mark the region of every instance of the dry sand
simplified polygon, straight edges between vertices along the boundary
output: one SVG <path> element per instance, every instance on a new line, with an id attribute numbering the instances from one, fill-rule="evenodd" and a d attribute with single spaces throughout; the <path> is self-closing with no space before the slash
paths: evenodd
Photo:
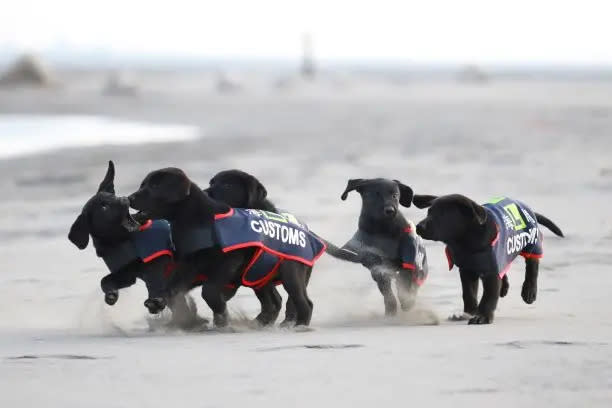
<path id="1" fill-rule="evenodd" d="M 612 201 L 612 82 L 497 82 L 476 86 L 446 82 L 394 84 L 331 79 L 277 89 L 260 80 L 234 94 L 217 94 L 209 81 L 190 76 L 156 74 L 142 79 L 140 96 L 133 98 L 102 96 L 97 82 L 88 76 L 60 89 L 45 91 L 0 91 L 0 113 L 104 115 L 129 120 L 199 126 L 202 138 L 185 142 L 68 149 L 0 161 L 0 399 L 2 407 L 135 407 L 185 404 L 198 407 L 343 406 L 405 405 L 471 407 L 492 403 L 497 407 L 609 407 L 612 402 L 612 219 L 609 212 Z M 381 176 L 399 179 L 421 193 L 463 193 L 479 201 L 501 194 L 520 199 L 557 222 L 568 236 L 561 240 L 546 232 L 537 303 L 528 306 L 519 298 L 523 264 L 518 259 L 510 271 L 511 291 L 500 303 L 494 325 L 475 327 L 446 321 L 446 316 L 462 308 L 457 271 L 448 272 L 441 244 L 428 243 L 431 276 L 420 292 L 416 311 L 385 321 L 382 300 L 366 270 L 324 256 L 315 269 L 309 290 L 315 306 L 311 332 L 246 329 L 240 319 L 254 317 L 258 305 L 250 290 L 242 289 L 230 304 L 236 333 L 205 333 L 148 332 L 142 284 L 123 292 L 116 307 L 105 306 L 97 285 L 105 270 L 90 248 L 80 253 L 66 238 L 68 228 L 103 176 L 107 159 L 116 161 L 118 192 L 131 193 L 149 169 L 178 165 L 203 186 L 216 171 L 237 167 L 259 176 L 276 204 L 295 213 L 315 231 L 338 244 L 344 243 L 356 229 L 360 200 L 356 194 L 343 203 L 339 198 L 348 178 Z M 404 215 L 418 222 L 424 212 L 408 207 Z M 198 298 L 201 315 L 210 316 L 210 312 Z"/>

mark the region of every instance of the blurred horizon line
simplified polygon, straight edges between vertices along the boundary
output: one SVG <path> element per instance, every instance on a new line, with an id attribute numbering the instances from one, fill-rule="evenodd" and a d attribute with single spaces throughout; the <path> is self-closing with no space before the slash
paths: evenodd
<path id="1" fill-rule="evenodd" d="M 0 71 L 9 67 L 23 56 L 34 56 L 55 70 L 158 70 L 175 69 L 179 70 L 234 69 L 260 69 L 285 71 L 297 69 L 302 61 L 300 57 L 250 56 L 210 56 L 158 53 L 135 53 L 115 52 L 94 48 L 86 51 L 74 50 L 45 50 L 39 51 L 21 50 L 0 47 Z M 490 73 L 504 74 L 511 73 L 558 73 L 585 72 L 603 74 L 612 74 L 612 63 L 556 62 L 480 62 L 475 60 L 457 61 L 425 61 L 406 58 L 358 58 L 318 58 L 314 57 L 314 62 L 319 70 L 335 69 L 377 71 L 400 71 L 417 72 L 421 71 L 444 72 L 455 72 L 464 68 L 477 69 Z"/>

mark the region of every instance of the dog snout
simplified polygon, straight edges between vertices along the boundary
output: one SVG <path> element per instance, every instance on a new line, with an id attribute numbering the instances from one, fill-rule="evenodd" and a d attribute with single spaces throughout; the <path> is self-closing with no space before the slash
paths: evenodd
<path id="1" fill-rule="evenodd" d="M 397 211 L 395 207 L 391 206 L 385 206 L 383 210 L 385 215 L 388 216 L 394 215 L 396 212 Z"/>
<path id="2" fill-rule="evenodd" d="M 422 221 L 417 224 L 416 229 L 417 234 L 421 236 L 425 233 L 426 229 L 426 222 L 424 221 Z"/>
<path id="3" fill-rule="evenodd" d="M 129 207 L 131 204 L 131 202 L 129 198 L 127 197 L 119 197 L 121 204 L 127 207 Z"/>

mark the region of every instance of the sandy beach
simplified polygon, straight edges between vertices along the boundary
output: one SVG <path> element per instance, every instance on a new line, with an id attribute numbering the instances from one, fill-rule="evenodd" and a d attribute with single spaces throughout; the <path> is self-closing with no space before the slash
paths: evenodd
<path id="1" fill-rule="evenodd" d="M 139 91 L 134 97 L 102 94 L 103 75 L 94 73 L 66 76 L 61 87 L 44 90 L 0 90 L 0 129 L 10 129 L 16 118 L 31 125 L 27 133 L 45 141 L 41 123 L 51 118 L 82 125 L 70 128 L 71 134 L 99 138 L 100 129 L 114 133 L 115 125 L 138 124 L 138 140 L 121 135 L 88 147 L 76 137 L 63 139 L 82 146 L 54 148 L 55 139 L 48 141 L 45 150 L 0 157 L 0 403 L 7 407 L 138 407 L 182 404 L 201 407 L 271 406 L 320 407 L 370 407 L 377 404 L 470 407 L 493 404 L 497 407 L 609 407 L 612 402 L 612 221 L 609 210 L 612 199 L 612 82 L 503 80 L 474 84 L 445 80 L 395 82 L 349 75 L 326 75 L 313 82 L 265 74 L 243 75 L 240 89 L 220 94 L 211 75 L 156 72 L 139 75 Z M 149 331 L 143 283 L 122 292 L 117 306 L 106 306 L 98 284 L 106 269 L 91 247 L 81 252 L 66 239 L 69 227 L 88 198 L 95 192 L 110 159 L 115 161 L 117 194 L 131 194 L 150 169 L 178 166 L 203 187 L 217 171 L 237 167 L 255 175 L 265 184 L 271 201 L 307 222 L 311 230 L 340 245 L 355 232 L 361 199 L 355 193 L 344 202 L 339 199 L 348 178 L 386 177 L 397 179 L 423 194 L 462 193 L 480 202 L 501 194 L 522 200 L 557 223 L 567 235 L 563 240 L 546 230 L 537 302 L 527 306 L 520 298 L 524 262 L 518 258 L 509 272 L 510 294 L 499 302 L 494 325 L 475 327 L 447 321 L 447 316 L 462 308 L 458 271 L 448 271 L 442 244 L 427 242 L 430 276 L 419 294 L 416 309 L 392 319 L 384 319 L 382 299 L 366 269 L 324 256 L 315 268 L 308 291 L 315 305 L 310 333 L 277 329 L 251 330 L 243 322 L 257 314 L 258 303 L 250 289 L 242 288 L 228 306 L 235 321 L 233 333 Z M 402 209 L 407 218 L 418 222 L 425 213 L 413 207 Z M 113 121 L 113 127 L 95 128 L 83 117 Z M 193 292 L 202 316 L 212 316 L 197 290 Z M 0 146 L 24 131 L 20 128 L 0 135 Z"/>

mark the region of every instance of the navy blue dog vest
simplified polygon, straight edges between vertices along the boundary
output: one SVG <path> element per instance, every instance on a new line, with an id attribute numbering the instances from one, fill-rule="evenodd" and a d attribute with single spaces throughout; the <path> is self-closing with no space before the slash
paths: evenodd
<path id="1" fill-rule="evenodd" d="M 217 245 L 225 252 L 230 252 L 241 248 L 252 247 L 258 248 L 242 275 L 242 285 L 257 288 L 262 287 L 270 281 L 283 261 L 288 260 L 296 261 L 308 266 L 313 266 L 316 260 L 322 255 L 326 248 L 326 244 L 322 241 L 292 215 L 288 213 L 275 213 L 261 210 L 232 208 L 228 213 L 215 215 L 214 231 Z"/>
<path id="2" fill-rule="evenodd" d="M 132 262 L 137 260 L 144 263 L 147 263 L 162 256 L 173 256 L 174 246 L 172 241 L 170 225 L 166 220 L 149 221 L 140 227 L 138 231 L 130 233 L 130 238 L 122 243 L 108 250 L 102 257 L 109 270 L 114 273 Z"/>
<path id="3" fill-rule="evenodd" d="M 413 282 L 420 286 L 424 283 L 428 275 L 428 269 L 425 246 L 424 247 L 422 238 L 415 234 L 411 226 L 405 228 L 400 243 L 399 251 L 403 269 L 409 270 L 413 271 Z"/>
<path id="4" fill-rule="evenodd" d="M 488 214 L 495 222 L 497 229 L 497 234 L 491 243 L 491 248 L 483 252 L 467 257 L 470 259 L 459 259 L 448 246 L 446 252 L 450 270 L 455 263 L 458 267 L 468 267 L 479 271 L 483 274 L 495 272 L 501 278 L 506 274 L 513 260 L 519 255 L 528 258 L 539 258 L 543 257 L 542 237 L 536 219 L 535 213 L 527 206 L 521 202 L 504 197 L 496 197 L 483 205 Z"/>

